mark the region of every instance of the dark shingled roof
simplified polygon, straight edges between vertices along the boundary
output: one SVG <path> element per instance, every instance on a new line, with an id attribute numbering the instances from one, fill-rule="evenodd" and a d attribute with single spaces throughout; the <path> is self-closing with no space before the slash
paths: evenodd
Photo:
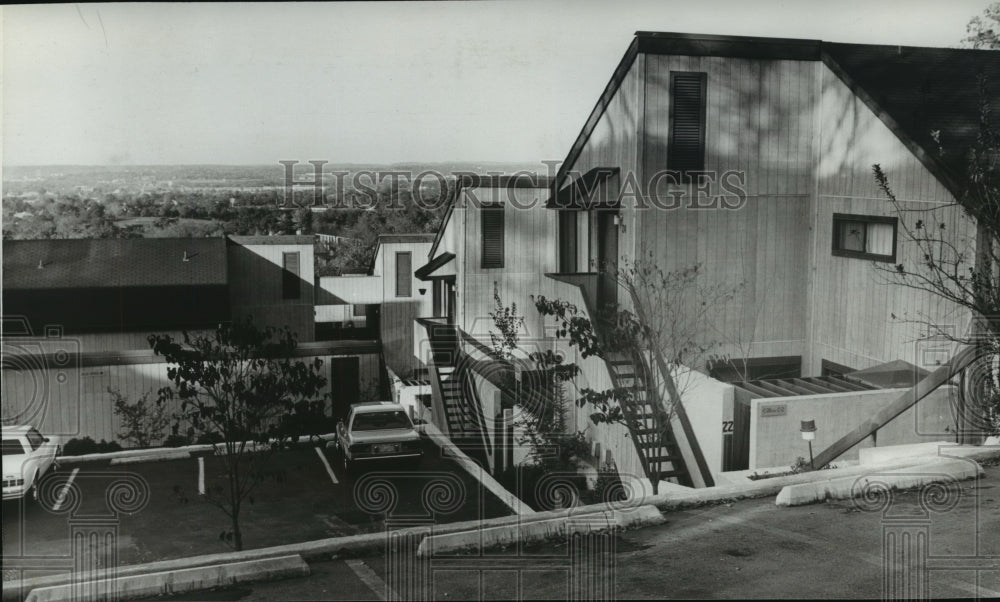
<path id="1" fill-rule="evenodd" d="M 142 287 L 191 285 L 225 285 L 227 280 L 226 240 L 221 238 L 164 238 L 158 239 L 77 239 L 3 241 L 3 290 Z"/>
<path id="2" fill-rule="evenodd" d="M 967 156 L 978 135 L 981 104 L 984 96 L 980 94 L 980 77 L 985 76 L 986 98 L 995 117 L 1000 116 L 1000 51 L 827 43 L 823 42 L 824 60 L 893 130 L 917 154 L 923 151 L 939 171 L 935 174 L 954 192 L 962 187 L 967 177 Z M 934 140 L 934 132 L 940 132 L 938 140 Z"/>

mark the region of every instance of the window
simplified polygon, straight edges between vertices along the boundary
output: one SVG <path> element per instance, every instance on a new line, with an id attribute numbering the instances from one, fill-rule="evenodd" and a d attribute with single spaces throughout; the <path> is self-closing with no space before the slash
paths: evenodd
<path id="1" fill-rule="evenodd" d="M 36 450 L 45 442 L 45 438 L 35 429 L 31 429 L 26 433 L 26 437 L 32 449 L 32 450 Z"/>
<path id="2" fill-rule="evenodd" d="M 481 269 L 504 268 L 504 206 L 486 206 L 481 209 L 482 246 Z"/>
<path id="3" fill-rule="evenodd" d="M 299 299 L 301 295 L 300 286 L 300 252 L 284 252 L 282 258 L 283 260 L 282 299 Z"/>
<path id="4" fill-rule="evenodd" d="M 412 428 L 412 424 L 409 419 L 406 413 L 397 410 L 389 412 L 384 411 L 361 413 L 356 413 L 351 426 L 351 431 L 365 431 L 398 429 L 407 429 Z"/>
<path id="5" fill-rule="evenodd" d="M 559 212 L 559 271 L 562 273 L 573 273 L 577 272 L 578 225 L 578 211 L 563 210 Z"/>
<path id="6" fill-rule="evenodd" d="M 353 310 L 352 315 L 355 317 L 365 317 L 366 313 L 367 305 L 363 304 L 353 304 Z"/>
<path id="7" fill-rule="evenodd" d="M 853 215 L 834 213 L 833 218 L 833 255 L 892 262 L 895 258 L 897 218 L 893 217 Z"/>
<path id="8" fill-rule="evenodd" d="M 700 72 L 670 72 L 670 104 L 669 115 L 670 123 L 668 136 L 667 169 L 685 174 L 690 171 L 699 171 L 704 169 L 706 123 L 706 90 L 707 74 Z"/>
<path id="9" fill-rule="evenodd" d="M 25 450 L 20 440 L 16 439 L 2 439 L 2 456 L 15 455 L 20 455 L 25 454 Z"/>
<path id="10" fill-rule="evenodd" d="M 396 280 L 395 293 L 396 297 L 408 297 L 412 296 L 412 260 L 410 252 L 397 252 L 395 256 Z"/>
<path id="11" fill-rule="evenodd" d="M 432 283 L 433 298 L 432 302 L 433 306 L 432 311 L 434 317 L 443 317 L 445 314 L 443 308 L 444 304 L 443 301 L 444 285 L 442 280 L 433 280 Z"/>

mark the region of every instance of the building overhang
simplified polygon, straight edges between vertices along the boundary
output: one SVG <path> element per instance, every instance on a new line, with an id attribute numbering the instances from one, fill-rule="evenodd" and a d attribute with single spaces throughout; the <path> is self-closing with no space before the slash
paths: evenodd
<path id="1" fill-rule="evenodd" d="M 454 265 L 449 266 L 449 270 L 442 270 L 442 268 L 454 260 L 456 255 L 450 252 L 444 252 L 416 270 L 414 275 L 422 281 L 426 281 L 436 277 L 441 277 L 455 275 Z"/>
<path id="2" fill-rule="evenodd" d="M 620 169 L 616 167 L 596 167 L 578 177 L 562 188 L 552 192 L 545 205 L 547 209 L 576 210 L 615 209 L 619 208 L 620 200 L 616 195 L 614 199 L 601 194 L 603 183 L 619 174 Z"/>

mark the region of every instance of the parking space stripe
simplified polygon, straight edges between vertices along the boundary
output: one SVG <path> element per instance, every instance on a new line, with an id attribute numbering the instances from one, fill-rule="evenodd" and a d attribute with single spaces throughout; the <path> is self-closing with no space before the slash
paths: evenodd
<path id="1" fill-rule="evenodd" d="M 390 590 L 384 581 L 367 565 L 362 560 L 356 559 L 351 559 L 344 561 L 347 565 L 372 592 L 376 595 L 379 600 L 387 600 L 387 595 L 398 601 L 399 597 L 395 592 Z"/>
<path id="2" fill-rule="evenodd" d="M 332 468 L 327 459 L 320 448 L 316 446 L 315 450 L 320 459 L 324 465 L 332 481 L 335 485 L 339 483 Z"/>
<path id="3" fill-rule="evenodd" d="M 65 500 L 67 496 L 69 489 L 80 469 L 78 468 L 74 468 L 71 473 L 69 478 L 63 488 L 58 495 L 55 503 L 53 506 L 53 511 L 58 511 Z"/>
<path id="4" fill-rule="evenodd" d="M 205 478 L 204 461 L 204 457 L 198 457 L 198 465 L 199 469 L 198 480 L 198 491 L 199 495 L 205 495 Z"/>

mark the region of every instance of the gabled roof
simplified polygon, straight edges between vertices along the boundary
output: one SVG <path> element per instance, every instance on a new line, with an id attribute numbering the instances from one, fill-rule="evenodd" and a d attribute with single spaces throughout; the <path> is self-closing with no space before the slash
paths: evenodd
<path id="1" fill-rule="evenodd" d="M 985 76 L 986 98 L 994 115 L 1000 115 L 1000 51 L 824 43 L 822 47 L 824 62 L 842 79 L 956 196 L 960 194 L 967 177 L 967 156 L 979 133 L 981 102 L 979 76 Z"/>
<path id="2" fill-rule="evenodd" d="M 99 288 L 212 285 L 227 285 L 226 238 L 157 238 L 153 239 L 70 239 L 3 241 L 3 290 Z"/>
<path id="3" fill-rule="evenodd" d="M 1000 51 L 846 44 L 810 40 L 640 31 L 634 37 L 561 166 L 553 183 L 553 195 L 566 184 L 566 178 L 639 53 L 670 55 L 822 61 L 850 87 L 952 193 L 959 197 L 964 187 L 966 154 L 974 141 L 979 125 L 980 107 L 979 74 L 987 76 L 987 97 L 994 114 L 1000 114 Z M 933 134 L 940 131 L 940 148 Z"/>
<path id="4" fill-rule="evenodd" d="M 556 180 L 549 176 L 525 172 L 520 172 L 513 174 L 492 174 L 484 175 L 465 173 L 457 174 L 456 187 L 454 193 L 448 201 L 445 213 L 437 230 L 428 257 L 432 258 L 435 253 L 452 214 L 455 204 L 461 196 L 462 190 L 470 188 L 493 188 L 544 189 L 552 187 Z"/>

